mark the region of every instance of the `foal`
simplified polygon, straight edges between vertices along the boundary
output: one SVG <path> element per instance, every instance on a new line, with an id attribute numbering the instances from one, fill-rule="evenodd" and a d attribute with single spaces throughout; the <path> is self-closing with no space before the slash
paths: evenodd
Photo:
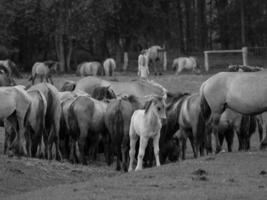
<path id="1" fill-rule="evenodd" d="M 133 167 L 133 162 L 135 154 L 135 149 L 136 143 L 138 139 L 138 135 L 140 137 L 140 141 L 137 166 L 135 170 L 141 170 L 142 168 L 144 154 L 146 149 L 149 138 L 153 138 L 154 153 L 156 161 L 156 166 L 160 166 L 159 155 L 159 146 L 160 132 L 162 125 L 161 119 L 166 119 L 165 106 L 165 102 L 164 98 L 160 97 L 156 97 L 151 100 L 145 105 L 145 109 L 136 110 L 133 114 L 131 120 L 129 132 L 130 140 L 130 149 L 129 154 L 130 158 L 130 162 L 128 171 L 132 171 Z"/>

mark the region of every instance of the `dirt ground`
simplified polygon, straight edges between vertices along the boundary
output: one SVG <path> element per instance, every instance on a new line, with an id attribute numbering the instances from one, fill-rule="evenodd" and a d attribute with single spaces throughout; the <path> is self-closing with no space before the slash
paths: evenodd
<path id="1" fill-rule="evenodd" d="M 79 199 L 185 199 L 214 199 L 218 200 L 223 199 L 267 199 L 267 151 L 258 151 L 259 141 L 257 133 L 252 136 L 251 144 L 252 148 L 250 152 L 237 152 L 237 142 L 235 137 L 234 149 L 234 153 L 221 153 L 218 155 L 211 155 L 196 159 L 192 159 L 192 154 L 190 146 L 188 146 L 187 153 L 187 160 L 164 165 L 158 168 L 149 168 L 140 172 L 124 173 L 115 171 L 114 165 L 109 167 L 102 161 L 91 163 L 87 166 L 77 165 L 72 165 L 66 161 L 62 162 L 26 158 L 8 157 L 2 154 L 3 148 L 4 131 L 0 127 L 0 199 L 62 199 L 66 200 Z M 151 78 L 160 83 L 172 92 L 178 91 L 197 92 L 202 82 L 208 78 L 211 74 L 201 75 L 198 76 L 187 73 L 177 77 L 169 73 L 166 75 Z M 65 75 L 55 78 L 55 84 L 59 89 L 65 80 L 76 80 L 79 78 L 69 75 Z M 124 76 L 120 75 L 115 77 L 119 81 L 136 79 L 135 74 Z M 19 79 L 17 83 L 26 85 L 30 83 L 25 79 Z"/>

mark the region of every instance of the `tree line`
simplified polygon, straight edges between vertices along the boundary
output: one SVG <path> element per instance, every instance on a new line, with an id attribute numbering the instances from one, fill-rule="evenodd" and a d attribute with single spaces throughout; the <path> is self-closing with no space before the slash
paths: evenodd
<path id="1" fill-rule="evenodd" d="M 206 49 L 219 49 L 240 48 L 244 46 L 266 46 L 267 40 L 267 1 L 261 0 L 250 1 L 246 0 L 137 0 L 133 1 L 129 0 L 0 0 L 0 59 L 10 58 L 21 64 L 25 70 L 29 70 L 35 61 L 39 61 L 52 59 L 60 61 L 60 71 L 68 71 L 81 61 L 96 60 L 102 61 L 105 57 L 114 57 L 118 63 L 123 62 L 124 52 L 136 52 L 155 44 L 164 46 L 168 51 L 172 51 L 176 56 L 183 55 L 189 55 L 193 52 L 201 52 Z"/>

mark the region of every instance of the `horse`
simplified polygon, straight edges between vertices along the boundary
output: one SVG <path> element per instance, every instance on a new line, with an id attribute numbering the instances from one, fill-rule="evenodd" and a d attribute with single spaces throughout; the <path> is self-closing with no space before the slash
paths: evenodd
<path id="1" fill-rule="evenodd" d="M 79 80 L 76 84 L 74 91 L 76 90 L 80 90 L 92 95 L 92 91 L 97 87 L 104 86 L 110 86 L 110 89 L 114 91 L 116 95 L 116 96 L 129 95 L 133 95 L 137 97 L 143 97 L 149 95 L 153 95 L 166 96 L 167 92 L 167 89 L 166 89 L 162 86 L 154 81 L 149 81 L 141 80 L 125 82 L 109 81 L 103 80 L 96 77 L 86 77 L 84 78 Z"/>
<path id="2" fill-rule="evenodd" d="M 181 106 L 178 117 L 179 129 L 176 134 L 178 138 L 180 143 L 181 153 L 181 158 L 185 160 L 186 139 L 189 138 L 193 151 L 195 159 L 196 158 L 198 157 L 198 153 L 200 150 L 200 155 L 204 155 L 204 146 L 206 142 L 205 129 L 205 120 L 202 116 L 201 114 L 200 101 L 200 95 L 197 93 L 195 93 L 191 95 L 187 95 L 182 101 L 180 106 Z"/>
<path id="3" fill-rule="evenodd" d="M 184 69 L 189 70 L 193 69 L 192 70 L 192 72 L 194 72 L 198 74 L 200 73 L 200 68 L 198 63 L 195 57 L 180 57 L 178 58 L 177 58 L 173 60 L 172 69 L 175 70 L 176 70 L 176 75 L 179 75 Z"/>
<path id="4" fill-rule="evenodd" d="M 229 65 L 228 67 L 228 71 L 231 72 L 253 72 L 265 70 L 262 67 L 254 66 L 237 65 Z"/>
<path id="5" fill-rule="evenodd" d="M 252 72 L 248 73 L 238 72 L 224 72 L 218 73 L 214 75 L 208 79 L 202 84 L 200 88 L 201 100 L 201 108 L 203 116 L 207 119 L 210 117 L 211 113 L 221 114 L 227 107 L 233 110 L 242 114 L 248 115 L 252 115 L 259 114 L 266 111 L 267 109 L 266 95 L 267 85 L 263 84 L 267 82 L 267 73 L 264 71 L 260 71 L 258 72 Z M 261 142 L 261 148 L 266 147 L 267 136 Z"/>
<path id="6" fill-rule="evenodd" d="M 50 80 L 51 85 L 52 83 L 53 85 L 52 74 L 53 73 L 57 71 L 57 62 L 52 62 L 48 61 L 50 62 L 37 62 L 33 65 L 32 69 L 32 73 L 30 79 L 29 77 L 29 81 L 32 81 L 32 85 L 34 85 L 35 79 L 38 77 L 40 77 L 40 82 L 43 82 L 44 80 L 45 79 L 48 84 Z"/>
<path id="7" fill-rule="evenodd" d="M 99 101 L 87 95 L 88 96 L 79 96 L 73 101 L 69 107 L 68 121 L 70 130 L 71 148 L 71 152 L 75 154 L 76 142 L 78 142 L 79 150 L 79 161 L 86 165 L 87 161 L 85 157 L 86 152 L 88 152 L 88 147 L 90 152 L 94 151 L 98 144 L 100 138 L 100 134 L 104 138 L 105 144 L 105 150 L 106 162 L 110 165 L 110 160 L 107 149 L 109 149 L 108 145 L 109 143 L 109 138 L 104 121 L 104 117 L 106 112 L 107 103 L 103 101 Z M 70 155 L 74 157 L 75 155 Z"/>
<path id="8" fill-rule="evenodd" d="M 142 77 L 140 78 L 146 78 L 144 79 L 148 78 L 149 72 L 148 63 L 148 59 L 147 55 L 140 54 L 138 57 L 138 76 Z"/>
<path id="9" fill-rule="evenodd" d="M 55 142 L 56 152 L 56 159 L 60 161 L 61 159 L 61 153 L 59 147 L 59 136 L 60 122 L 61 112 L 60 97 L 59 92 L 56 87 L 48 83 L 39 83 L 37 84 L 32 86 L 26 91 L 40 91 L 44 96 L 47 102 L 47 107 L 45 119 L 45 123 L 46 129 L 44 137 L 45 149 L 47 157 L 50 161 L 52 158 L 52 147 Z"/>
<path id="10" fill-rule="evenodd" d="M 73 91 L 75 89 L 76 83 L 75 81 L 70 80 L 66 80 L 63 84 L 63 86 L 62 86 L 60 91 L 64 92 L 65 91 Z"/>
<path id="11" fill-rule="evenodd" d="M 4 73 L 2 75 L 0 72 L 0 86 L 15 86 L 16 84 L 15 80 L 10 76 L 8 76 L 8 75 Z"/>
<path id="12" fill-rule="evenodd" d="M 6 60 L 0 60 L 0 69 L 6 72 L 8 76 L 13 76 L 13 75 L 17 78 L 22 78 L 22 77 L 21 73 L 20 73 L 17 65 L 12 61 L 8 59 Z"/>
<path id="13" fill-rule="evenodd" d="M 103 63 L 103 67 L 105 76 L 112 76 L 114 71 L 116 68 L 116 63 L 114 59 L 112 58 L 107 58 Z"/>
<path id="14" fill-rule="evenodd" d="M 110 89 L 110 86 L 106 86 L 108 87 L 98 87 L 94 88 L 93 92 L 92 90 L 92 94 L 91 96 L 96 99 L 98 100 L 109 99 L 115 99 L 116 97 L 116 95 L 112 89 Z"/>
<path id="15" fill-rule="evenodd" d="M 139 135 L 140 140 L 137 165 L 135 170 L 141 170 L 143 166 L 143 159 L 145 151 L 149 138 L 153 138 L 153 142 L 154 154 L 156 161 L 156 166 L 160 166 L 159 153 L 159 146 L 160 132 L 162 125 L 161 120 L 166 119 L 165 106 L 165 102 L 164 98 L 160 97 L 155 97 L 147 103 L 144 109 L 139 109 L 134 112 L 131 118 L 129 133 L 130 141 L 130 149 L 129 153 L 130 161 L 128 171 L 132 171 L 133 167 L 133 163 L 135 154 L 135 146 Z"/>
<path id="16" fill-rule="evenodd" d="M 27 124 L 28 148 L 29 156 L 31 157 L 36 155 L 36 152 L 38 157 L 39 157 L 42 152 L 42 139 L 45 133 L 44 134 L 45 128 L 45 119 L 47 108 L 47 102 L 44 95 L 39 91 L 37 90 L 33 90 L 35 91 L 27 91 L 28 95 L 31 100 L 31 106 Z"/>
<path id="17" fill-rule="evenodd" d="M 154 45 L 147 49 L 142 50 L 142 52 L 141 53 L 147 56 L 148 62 L 149 65 L 153 67 L 153 70 L 156 76 L 158 73 L 159 64 L 157 63 L 161 62 L 165 63 L 166 62 L 165 59 L 166 59 L 162 52 L 166 51 L 165 50 L 165 49 L 157 45 Z"/>
<path id="18" fill-rule="evenodd" d="M 115 153 L 117 158 L 116 170 L 120 170 L 121 168 L 121 163 L 123 168 L 123 169 L 126 173 L 127 169 L 127 163 L 126 163 L 128 155 L 129 137 L 129 130 L 131 118 L 134 111 L 143 107 L 142 103 L 139 100 L 139 99 L 132 95 L 118 99 L 112 100 L 108 105 L 106 110 L 105 119 L 105 124 L 110 135 L 111 139 L 112 145 L 115 149 Z"/>
<path id="19" fill-rule="evenodd" d="M 216 153 L 220 153 L 223 143 L 224 139 L 226 140 L 227 144 L 227 148 L 228 152 L 232 152 L 232 147 L 233 143 L 234 133 L 236 133 L 238 137 L 239 145 L 238 149 L 239 151 L 244 150 L 249 150 L 250 146 L 250 138 L 252 134 L 256 131 L 256 126 L 258 123 L 258 129 L 260 129 L 260 125 L 257 120 L 258 116 L 246 115 L 241 114 L 234 111 L 230 109 L 227 109 L 220 115 L 213 114 L 211 117 L 211 123 L 213 134 L 215 135 L 216 141 Z M 217 120 L 219 120 L 218 124 L 212 122 Z M 218 118 L 220 119 L 215 119 Z"/>
<path id="20" fill-rule="evenodd" d="M 6 119 L 7 123 L 11 125 L 10 131 L 12 130 L 15 136 L 10 138 L 15 139 L 11 141 L 8 147 L 10 151 L 11 149 L 15 154 L 28 156 L 27 146 L 26 141 L 26 128 L 30 110 L 31 102 L 26 92 L 22 86 L 13 86 L 11 87 L 0 87 L 0 99 L 1 103 L 0 110 L 0 119 Z"/>
<path id="21" fill-rule="evenodd" d="M 92 62 L 84 62 L 80 64 L 77 66 L 76 75 L 79 76 L 99 76 L 103 75 L 103 68 L 101 63 L 96 61 Z"/>

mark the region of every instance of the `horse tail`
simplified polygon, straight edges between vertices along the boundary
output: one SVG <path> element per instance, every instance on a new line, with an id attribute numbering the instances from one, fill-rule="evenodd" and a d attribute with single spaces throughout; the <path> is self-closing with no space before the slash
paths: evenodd
<path id="1" fill-rule="evenodd" d="M 114 121 L 116 122 L 115 125 L 114 129 L 115 127 L 114 133 L 116 133 L 120 136 L 123 136 L 124 134 L 124 122 L 122 113 L 121 100 L 119 100 L 119 103 L 116 111 L 115 112 L 115 116 Z"/>
<path id="2" fill-rule="evenodd" d="M 113 68 L 113 64 L 111 60 L 109 60 L 109 66 L 108 64 L 109 68 L 109 76 L 112 76 Z"/>
<path id="3" fill-rule="evenodd" d="M 256 116 L 256 121 L 258 128 L 259 138 L 260 142 L 261 142 L 263 134 L 263 119 L 261 114 Z"/>
<path id="4" fill-rule="evenodd" d="M 200 104 L 200 108 L 202 117 L 206 120 L 208 120 L 211 114 L 211 110 L 204 94 L 204 86 L 206 85 L 202 84 L 200 88 L 200 97 L 201 95 Z"/>

